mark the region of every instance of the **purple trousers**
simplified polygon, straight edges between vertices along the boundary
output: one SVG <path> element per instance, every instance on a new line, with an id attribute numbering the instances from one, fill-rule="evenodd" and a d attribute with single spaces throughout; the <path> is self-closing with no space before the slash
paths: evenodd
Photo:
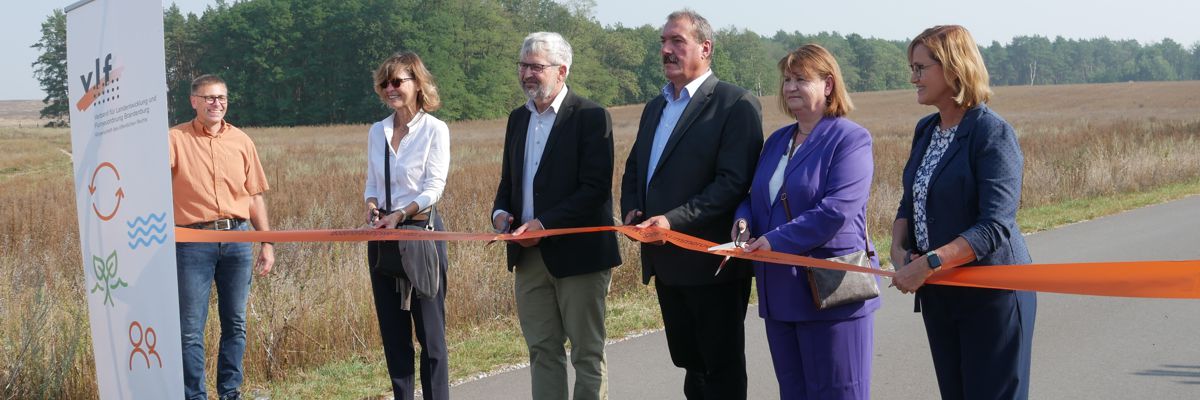
<path id="1" fill-rule="evenodd" d="M 780 399 L 786 400 L 797 399 L 870 399 L 871 362 L 873 351 L 873 327 L 874 317 L 872 313 L 862 317 L 842 320 L 822 321 L 780 321 L 765 319 L 767 338 L 780 390 Z"/>

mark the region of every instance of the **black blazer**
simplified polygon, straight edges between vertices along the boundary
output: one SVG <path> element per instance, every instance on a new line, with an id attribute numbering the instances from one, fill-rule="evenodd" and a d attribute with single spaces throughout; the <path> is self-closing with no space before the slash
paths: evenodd
<path id="1" fill-rule="evenodd" d="M 608 111 L 592 101 L 583 98 L 564 87 L 567 91 L 549 135 L 533 183 L 533 205 L 534 215 L 547 229 L 613 225 L 612 208 L 612 182 L 614 160 L 611 118 Z M 599 232 L 542 238 L 538 245 L 545 263 L 552 276 L 559 278 L 609 269 L 621 263 L 615 232 Z M 522 188 L 527 130 L 532 113 L 523 105 L 510 112 L 506 130 L 500 181 L 494 201 L 493 210 L 505 210 L 514 216 L 514 229 L 522 219 L 523 198 Z M 523 247 L 510 242 L 507 247 L 507 264 L 510 272 L 518 261 Z"/>
<path id="2" fill-rule="evenodd" d="M 714 74 L 702 83 L 683 112 L 661 155 L 653 177 L 647 186 L 647 172 L 653 139 L 667 100 L 661 94 L 646 105 L 641 117 L 637 138 L 627 160 L 622 182 L 621 215 L 625 217 L 631 210 L 641 210 L 644 217 L 665 215 L 673 230 L 718 243 L 728 242 L 734 211 L 748 192 L 763 141 L 761 107 L 757 99 L 744 89 L 718 80 Z M 698 285 L 720 283 L 748 277 L 752 273 L 748 263 L 734 259 L 720 275 L 713 277 L 722 257 L 682 249 L 673 245 L 642 244 L 641 251 L 644 284 L 654 275 L 662 283 L 673 285 Z"/>

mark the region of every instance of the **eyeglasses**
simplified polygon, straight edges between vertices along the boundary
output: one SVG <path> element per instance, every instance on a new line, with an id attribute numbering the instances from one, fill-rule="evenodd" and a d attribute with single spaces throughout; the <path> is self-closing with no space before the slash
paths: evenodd
<path id="1" fill-rule="evenodd" d="M 940 63 L 934 63 L 929 65 L 915 64 L 911 64 L 909 65 L 912 75 L 918 80 L 922 79 L 924 70 L 932 66 L 936 65 L 940 65 Z"/>
<path id="2" fill-rule="evenodd" d="M 393 78 L 379 83 L 378 85 L 380 89 L 386 89 L 390 86 L 398 88 L 405 82 L 414 80 L 416 78 L 410 77 L 408 78 Z"/>
<path id="3" fill-rule="evenodd" d="M 214 104 L 218 103 L 225 104 L 228 102 L 228 97 L 224 95 L 216 95 L 208 96 L 192 95 L 193 97 L 197 97 L 203 99 L 205 103 L 210 104 Z"/>
<path id="4" fill-rule="evenodd" d="M 556 64 L 534 64 L 519 62 L 517 64 L 519 71 L 528 70 L 534 73 L 539 74 L 543 72 L 546 68 L 560 65 Z"/>

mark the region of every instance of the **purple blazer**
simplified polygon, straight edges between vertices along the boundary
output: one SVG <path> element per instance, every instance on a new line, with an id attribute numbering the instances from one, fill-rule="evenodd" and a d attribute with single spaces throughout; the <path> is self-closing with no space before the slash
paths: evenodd
<path id="1" fill-rule="evenodd" d="M 845 118 L 825 116 L 816 126 L 786 165 L 784 180 L 780 193 L 786 192 L 793 219 L 789 221 L 779 197 L 769 198 L 769 182 L 798 125 L 791 124 L 777 130 L 766 141 L 757 166 L 749 195 L 739 206 L 735 217 L 747 219 L 753 237 L 765 236 L 775 251 L 819 258 L 826 258 L 852 253 L 870 245 L 864 238 L 865 214 L 873 172 L 872 138 L 865 128 Z M 859 303 L 853 303 L 825 310 L 816 310 L 806 276 L 802 268 L 767 263 L 754 262 L 760 317 L 781 321 L 803 321 L 848 319 L 866 315 L 879 308 L 880 302 L 878 298 Z M 872 263 L 878 268 L 878 258 L 872 258 Z"/>

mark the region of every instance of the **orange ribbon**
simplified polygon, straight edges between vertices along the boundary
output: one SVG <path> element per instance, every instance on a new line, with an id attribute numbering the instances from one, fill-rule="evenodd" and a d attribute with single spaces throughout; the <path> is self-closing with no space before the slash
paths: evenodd
<path id="1" fill-rule="evenodd" d="M 1169 298 L 1200 299 L 1200 260 L 1182 261 L 1146 261 L 1011 265 L 944 269 L 930 277 L 925 283 L 932 284 L 1120 297 Z M 654 227 L 638 228 L 631 225 L 554 229 L 522 233 L 519 237 L 508 234 L 446 232 L 388 229 L 297 230 L 291 231 L 218 231 L 175 228 L 177 242 L 308 242 L 402 240 L 486 241 L 537 238 L 570 234 L 607 231 L 616 231 L 644 243 L 666 241 L 684 249 L 718 255 L 785 265 L 796 265 L 867 273 L 891 277 L 893 272 L 867 268 L 815 258 L 769 251 L 745 252 L 741 250 L 707 250 L 718 244 L 677 232 Z"/>

